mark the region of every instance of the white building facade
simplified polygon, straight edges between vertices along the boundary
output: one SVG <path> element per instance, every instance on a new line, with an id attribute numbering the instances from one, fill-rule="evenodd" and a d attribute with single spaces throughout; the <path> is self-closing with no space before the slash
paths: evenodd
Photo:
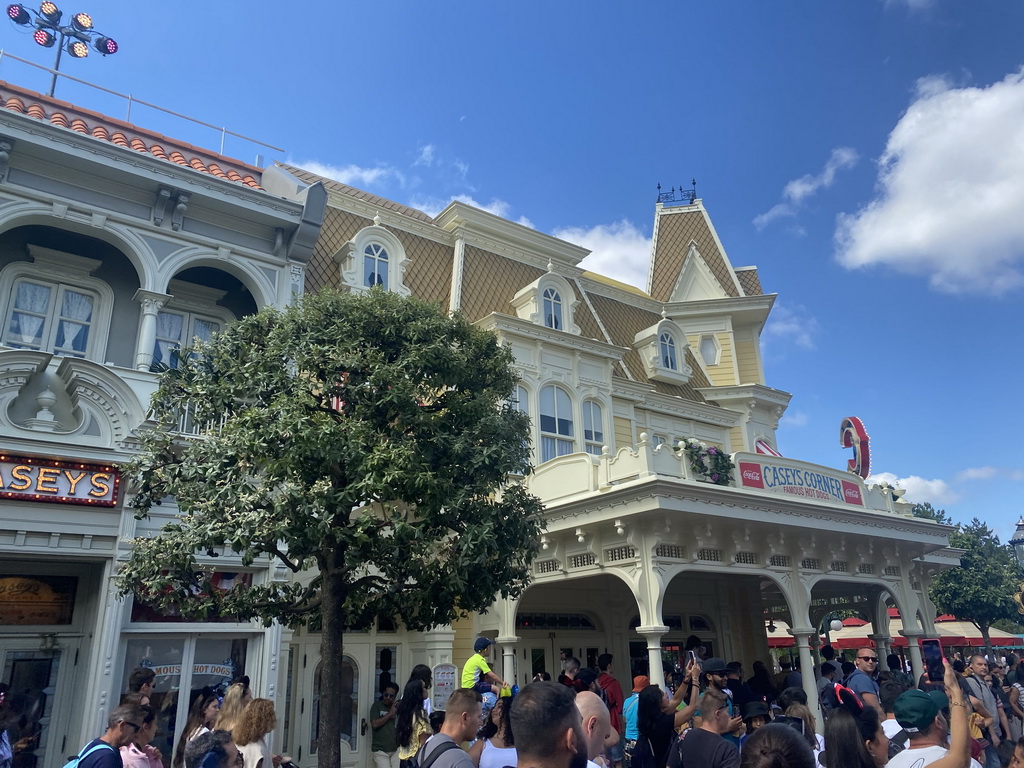
<path id="1" fill-rule="evenodd" d="M 276 694 L 281 632 L 248 622 L 183 622 L 116 599 L 111 581 L 133 538 L 156 530 L 177 512 L 173 503 L 164 504 L 148 521 L 136 521 L 126 502 L 120 467 L 134 453 L 160 366 L 174 366 L 176 349 L 266 305 L 284 306 L 302 291 L 304 271 L 323 216 L 325 194 L 316 184 L 294 200 L 267 193 L 259 185 L 260 170 L 5 83 L 0 83 L 0 680 L 10 686 L 9 700 L 19 717 L 16 768 L 55 768 L 105 728 L 106 715 L 117 705 L 131 670 L 140 664 L 154 667 L 161 728 L 156 742 L 169 758 L 176 724 L 183 723 L 191 692 L 249 675 L 259 690 Z M 244 570 L 227 554 L 212 562 L 225 580 L 274 578 L 268 568 Z"/>

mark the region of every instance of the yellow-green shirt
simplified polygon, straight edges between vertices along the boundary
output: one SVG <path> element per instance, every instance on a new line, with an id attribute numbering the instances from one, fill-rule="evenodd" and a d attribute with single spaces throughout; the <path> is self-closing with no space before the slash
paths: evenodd
<path id="1" fill-rule="evenodd" d="M 466 663 L 463 668 L 462 677 L 462 688 L 472 688 L 476 683 L 486 679 L 485 675 L 492 671 L 481 654 L 475 653 Z"/>

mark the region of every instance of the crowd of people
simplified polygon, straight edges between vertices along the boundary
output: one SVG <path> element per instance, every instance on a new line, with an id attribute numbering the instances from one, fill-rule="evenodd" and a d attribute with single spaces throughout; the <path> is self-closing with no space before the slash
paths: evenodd
<path id="1" fill-rule="evenodd" d="M 773 676 L 762 663 L 754 663 L 752 676 L 744 682 L 742 664 L 694 653 L 683 669 L 668 675 L 674 686 L 666 691 L 639 673 L 627 697 L 613 673 L 613 655 L 601 654 L 595 671 L 567 658 L 556 682 L 543 672 L 513 696 L 506 682 L 491 670 L 484 656 L 491 642 L 481 639 L 464 671 L 462 686 L 451 694 L 443 711 L 431 711 L 431 668 L 415 666 L 399 697 L 399 684 L 387 682 L 370 712 L 371 750 L 376 768 L 885 768 L 1024 768 L 1024 698 L 1024 668 L 1017 683 L 1017 658 L 991 664 L 983 655 L 943 662 L 943 680 L 930 680 L 926 673 L 915 682 L 895 655 L 886 660 L 887 671 L 877 671 L 881 660 L 873 648 L 858 649 L 848 661 L 823 648 L 824 663 L 814 670 L 824 724 L 821 729 L 808 703 L 800 670 L 792 665 Z M 246 680 L 232 685 L 221 697 L 207 691 L 195 697 L 171 762 L 174 768 L 295 768 L 289 757 L 272 753 L 267 742 L 277 723 L 273 701 L 252 697 Z M 76 768 L 163 768 L 164 756 L 150 743 L 156 730 L 156 713 L 148 701 L 154 679 L 139 669 L 122 704 L 110 714 L 107 731 L 80 750 Z"/>

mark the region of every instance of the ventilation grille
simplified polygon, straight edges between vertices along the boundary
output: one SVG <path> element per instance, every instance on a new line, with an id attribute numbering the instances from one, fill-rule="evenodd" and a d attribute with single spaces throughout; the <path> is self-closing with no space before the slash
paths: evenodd
<path id="1" fill-rule="evenodd" d="M 899 566 L 886 566 L 884 569 L 884 575 L 891 577 L 898 577 L 902 574 Z"/>
<path id="2" fill-rule="evenodd" d="M 698 550 L 697 557 L 698 560 L 713 562 L 722 562 L 722 551 L 718 549 L 706 548 L 702 548 Z"/>
<path id="3" fill-rule="evenodd" d="M 753 565 L 757 565 L 759 562 L 758 554 L 755 552 L 748 552 L 741 551 L 734 554 L 734 561 L 739 564 Z"/>
<path id="4" fill-rule="evenodd" d="M 829 570 L 836 572 L 849 572 L 849 565 L 847 561 L 832 561 L 829 566 Z"/>
<path id="5" fill-rule="evenodd" d="M 606 549 L 604 553 L 606 562 L 613 562 L 634 559 L 636 555 L 635 549 L 630 546 L 621 546 L 616 548 Z"/>
<path id="6" fill-rule="evenodd" d="M 784 555 L 772 555 L 769 561 L 771 566 L 780 567 L 790 567 L 791 563 L 791 557 Z"/>
<path id="7" fill-rule="evenodd" d="M 805 558 L 801 560 L 801 568 L 805 569 L 814 570 L 821 570 L 821 564 L 819 559 L 815 558 Z"/>
<path id="8" fill-rule="evenodd" d="M 679 559 L 683 559 L 684 555 L 684 547 L 673 545 L 658 545 L 655 550 L 656 556 L 666 558 Z"/>
<path id="9" fill-rule="evenodd" d="M 560 562 L 556 559 L 548 559 L 550 560 L 538 561 L 535 565 L 535 569 L 538 574 L 543 574 L 556 572 L 560 570 Z"/>
<path id="10" fill-rule="evenodd" d="M 875 567 L 873 564 L 863 563 L 858 566 L 858 572 L 864 574 L 875 574 Z"/>
<path id="11" fill-rule="evenodd" d="M 569 568 L 579 568 L 595 564 L 597 559 L 593 553 L 585 553 L 585 554 L 570 556 L 569 559 Z"/>

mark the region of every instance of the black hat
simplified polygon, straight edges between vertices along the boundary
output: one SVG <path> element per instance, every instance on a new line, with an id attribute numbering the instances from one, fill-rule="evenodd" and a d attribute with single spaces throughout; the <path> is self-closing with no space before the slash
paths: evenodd
<path id="1" fill-rule="evenodd" d="M 745 721 L 755 717 L 769 717 L 769 709 L 766 703 L 762 701 L 751 701 L 744 707 L 743 714 L 743 718 Z"/>
<path id="2" fill-rule="evenodd" d="M 709 674 L 713 673 L 716 674 L 725 675 L 728 669 L 726 663 L 722 659 L 715 657 L 710 657 L 712 658 L 705 659 L 702 664 L 702 671 Z"/>

